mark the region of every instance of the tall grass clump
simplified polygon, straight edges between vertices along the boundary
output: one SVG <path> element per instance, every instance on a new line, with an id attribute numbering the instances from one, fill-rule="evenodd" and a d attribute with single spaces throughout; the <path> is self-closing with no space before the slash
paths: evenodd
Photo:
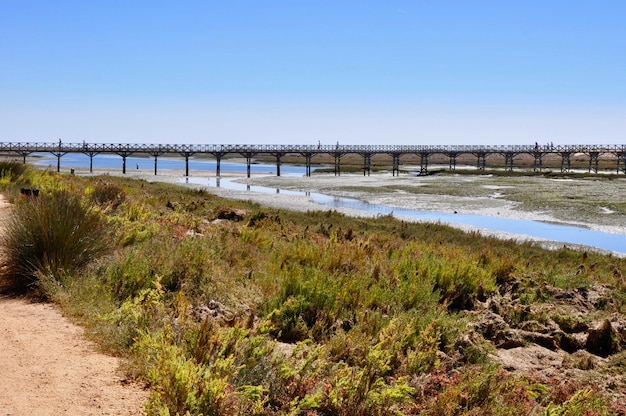
<path id="1" fill-rule="evenodd" d="M 26 169 L 26 165 L 19 163 L 15 161 L 0 161 L 0 184 L 3 188 L 15 181 L 18 177 L 22 175 Z"/>
<path id="2" fill-rule="evenodd" d="M 99 212 L 82 203 L 79 197 L 63 191 L 43 195 L 37 198 L 25 198 L 17 201 L 7 222 L 2 244 L 4 248 L 3 274 L 10 287 L 20 290 L 25 290 L 34 286 L 40 277 L 44 276 L 58 281 L 85 266 L 93 259 L 104 253 L 108 247 L 108 234 L 106 226 Z"/>

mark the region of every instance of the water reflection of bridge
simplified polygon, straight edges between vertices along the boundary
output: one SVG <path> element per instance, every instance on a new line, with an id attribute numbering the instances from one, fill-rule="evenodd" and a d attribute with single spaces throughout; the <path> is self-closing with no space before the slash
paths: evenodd
<path id="1" fill-rule="evenodd" d="M 218 145 L 123 144 L 59 143 L 12 143 L 0 142 L 0 153 L 20 155 L 26 163 L 26 157 L 34 153 L 49 153 L 57 157 L 57 171 L 60 171 L 61 158 L 68 153 L 81 153 L 90 157 L 90 173 L 93 169 L 93 158 L 100 154 L 115 154 L 121 156 L 123 173 L 126 173 L 126 158 L 132 155 L 148 155 L 154 157 L 154 172 L 156 176 L 158 157 L 165 155 L 178 155 L 185 159 L 185 174 L 189 177 L 189 159 L 197 155 L 213 156 L 216 162 L 216 176 L 220 176 L 220 162 L 226 155 L 240 155 L 246 159 L 248 178 L 253 158 L 260 156 L 271 156 L 275 158 L 278 176 L 280 176 L 281 159 L 287 155 L 303 158 L 307 176 L 311 176 L 311 166 L 314 156 L 327 155 L 334 158 L 334 175 L 341 175 L 341 159 L 347 155 L 356 155 L 363 158 L 363 175 L 370 175 L 373 156 L 385 155 L 391 158 L 393 175 L 399 174 L 401 158 L 406 155 L 418 156 L 420 163 L 420 174 L 428 173 L 429 159 L 436 155 L 447 159 L 449 170 L 455 170 L 459 156 L 474 157 L 478 170 L 485 170 L 490 160 L 499 160 L 500 166 L 504 160 L 504 169 L 513 170 L 516 157 L 524 155 L 531 158 L 533 171 L 541 171 L 544 167 L 544 158 L 550 156 L 559 158 L 561 172 L 571 171 L 573 155 L 584 156 L 588 161 L 588 171 L 598 173 L 600 157 L 615 161 L 616 173 L 626 173 L 626 145 Z"/>

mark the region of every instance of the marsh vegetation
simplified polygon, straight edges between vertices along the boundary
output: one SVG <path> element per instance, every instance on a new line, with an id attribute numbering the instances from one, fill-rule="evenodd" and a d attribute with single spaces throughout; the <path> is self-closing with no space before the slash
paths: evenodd
<path id="1" fill-rule="evenodd" d="M 249 179 L 247 183 L 274 188 L 308 191 L 365 200 L 394 207 L 431 211 L 471 213 L 505 217 L 544 220 L 584 226 L 596 229 L 616 229 L 623 233 L 626 222 L 626 204 L 622 196 L 626 193 L 626 177 L 614 175 L 565 174 L 550 172 L 539 174 L 509 173 L 501 171 L 480 172 L 476 171 L 442 171 L 428 176 L 403 175 L 396 178 L 381 174 L 368 177 L 347 175 L 340 177 L 329 175 L 315 175 L 310 178 L 286 177 L 261 177 Z"/>
<path id="2" fill-rule="evenodd" d="M 441 225 L 402 222 L 391 217 L 351 218 L 335 212 L 296 212 L 264 207 L 253 203 L 221 199 L 202 190 L 104 175 L 90 178 L 26 169 L 6 163 L 2 170 L 2 192 L 16 204 L 4 245 L 12 254 L 3 262 L 4 278 L 14 283 L 22 278 L 40 296 L 56 302 L 84 326 L 102 348 L 128 358 L 125 370 L 151 388 L 147 414 L 261 415 L 522 414 L 620 414 L 626 397 L 623 370 L 626 342 L 626 280 L 626 259 L 570 250 L 548 251 L 532 244 L 490 238 Z M 554 353 L 560 361 L 553 372 L 525 369 L 504 358 L 503 351 Z M 66 241 L 68 231 L 76 243 L 42 245 L 40 250 L 31 250 L 36 241 Z M 40 189 L 37 202 L 18 194 L 22 187 Z M 11 236 L 28 227 L 32 243 L 22 243 Z"/>

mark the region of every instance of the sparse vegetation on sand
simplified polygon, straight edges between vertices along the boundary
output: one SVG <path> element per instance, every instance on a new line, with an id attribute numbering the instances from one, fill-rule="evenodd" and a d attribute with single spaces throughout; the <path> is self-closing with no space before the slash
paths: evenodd
<path id="1" fill-rule="evenodd" d="M 608 415 L 625 413 L 626 391 L 623 366 L 626 343 L 624 259 L 569 250 L 546 251 L 530 243 L 497 240 L 435 224 L 405 223 L 386 216 L 372 219 L 350 218 L 332 211 L 302 213 L 266 208 L 247 202 L 228 201 L 199 190 L 108 176 L 88 178 L 27 170 L 2 183 L 2 191 L 16 202 L 13 220 L 7 224 L 11 236 L 28 217 L 27 204 L 42 204 L 42 219 L 60 200 L 79 208 L 58 218 L 79 228 L 110 230 L 109 250 L 88 252 L 76 245 L 44 246 L 39 258 L 78 258 L 86 252 L 90 261 L 50 268 L 49 262 L 34 262 L 22 277 L 46 297 L 55 301 L 87 327 L 90 334 L 106 349 L 128 357 L 127 371 L 148 385 L 152 393 L 147 408 L 149 414 L 259 415 L 524 414 Z M 23 187 L 40 189 L 38 202 L 25 201 L 16 190 Z M 49 226 L 33 231 L 54 239 L 65 231 Z M 15 244 L 16 256 L 26 255 L 30 246 Z M 17 278 L 8 261 L 4 263 L 5 277 Z"/>

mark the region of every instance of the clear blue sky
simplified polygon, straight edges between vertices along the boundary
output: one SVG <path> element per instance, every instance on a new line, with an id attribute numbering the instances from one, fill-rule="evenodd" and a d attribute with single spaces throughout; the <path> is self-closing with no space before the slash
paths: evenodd
<path id="1" fill-rule="evenodd" d="M 0 141 L 126 142 L 161 143 L 236 143 L 357 144 L 525 144 L 538 142 L 626 144 L 626 0 L 424 1 L 263 1 L 100 1 L 0 0 Z"/>

